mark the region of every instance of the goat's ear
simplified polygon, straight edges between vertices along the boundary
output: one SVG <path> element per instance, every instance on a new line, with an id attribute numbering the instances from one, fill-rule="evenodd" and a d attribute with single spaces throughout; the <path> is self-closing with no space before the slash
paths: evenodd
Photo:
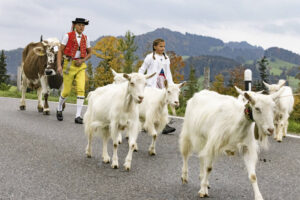
<path id="1" fill-rule="evenodd" d="M 245 91 L 244 96 L 253 106 L 255 104 L 255 100 L 252 98 L 254 97 L 252 97 L 246 92 Z"/>
<path id="2" fill-rule="evenodd" d="M 45 50 L 41 47 L 35 47 L 33 50 L 34 53 L 39 56 L 44 56 L 45 54 Z"/>
<path id="3" fill-rule="evenodd" d="M 181 88 L 186 85 L 186 81 L 182 82 L 180 85 L 179 83 L 179 88 Z"/>
<path id="4" fill-rule="evenodd" d="M 265 86 L 265 87 L 269 89 L 270 87 L 271 86 L 267 83 L 263 81 L 263 83 Z"/>
<path id="5" fill-rule="evenodd" d="M 131 79 L 131 77 L 127 74 L 123 74 L 123 77 L 127 79 L 129 82 Z"/>
<path id="6" fill-rule="evenodd" d="M 165 78 L 164 83 L 164 85 L 167 90 L 168 87 L 168 82 Z"/>
<path id="7" fill-rule="evenodd" d="M 285 85 L 286 81 L 284 80 L 280 80 L 279 79 L 278 84 L 280 88 Z"/>
<path id="8" fill-rule="evenodd" d="M 146 75 L 146 79 L 148 79 L 152 77 L 157 73 L 155 71 L 154 73 L 150 75 Z"/>
<path id="9" fill-rule="evenodd" d="M 260 94 L 264 94 L 262 93 L 266 91 L 262 90 L 255 93 Z"/>
<path id="10" fill-rule="evenodd" d="M 241 89 L 236 86 L 234 86 L 236 90 L 240 95 L 244 95 L 244 93 Z"/>
<path id="11" fill-rule="evenodd" d="M 272 94 L 271 93 L 271 97 L 272 97 L 274 101 L 281 96 L 281 95 L 284 90 L 284 88 L 281 88 L 280 90 Z"/>
<path id="12" fill-rule="evenodd" d="M 114 77 L 117 75 L 117 72 L 115 71 L 111 68 L 110 68 Z"/>

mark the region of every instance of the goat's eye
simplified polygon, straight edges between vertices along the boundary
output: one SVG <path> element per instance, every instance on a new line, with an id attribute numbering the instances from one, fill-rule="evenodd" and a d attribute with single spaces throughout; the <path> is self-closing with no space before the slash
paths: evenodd
<path id="1" fill-rule="evenodd" d="M 255 106 L 255 110 L 260 113 L 261 112 L 260 108 L 256 107 Z"/>

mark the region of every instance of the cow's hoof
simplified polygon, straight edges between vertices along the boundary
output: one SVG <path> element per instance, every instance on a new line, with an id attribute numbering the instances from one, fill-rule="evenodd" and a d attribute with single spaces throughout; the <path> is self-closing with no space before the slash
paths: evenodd
<path id="1" fill-rule="evenodd" d="M 21 105 L 23 106 L 20 106 L 20 110 L 26 110 L 26 106 L 25 105 Z"/>
<path id="2" fill-rule="evenodd" d="M 38 107 L 38 112 L 43 112 L 43 107 Z"/>
<path id="3" fill-rule="evenodd" d="M 46 115 L 50 115 L 50 111 L 44 111 L 43 114 Z"/>

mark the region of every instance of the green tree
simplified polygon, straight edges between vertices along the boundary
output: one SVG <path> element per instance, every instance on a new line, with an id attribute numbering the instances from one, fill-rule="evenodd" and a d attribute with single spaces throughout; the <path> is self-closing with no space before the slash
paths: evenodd
<path id="1" fill-rule="evenodd" d="M 133 64 L 138 58 L 139 57 L 134 54 L 135 53 L 138 47 L 136 45 L 134 41 L 135 39 L 135 35 L 129 31 L 127 31 L 124 38 L 119 40 L 119 47 L 124 57 L 124 65 L 123 72 L 126 73 L 131 73 L 134 71 L 133 66 Z"/>
<path id="2" fill-rule="evenodd" d="M 226 94 L 227 91 L 224 85 L 224 77 L 221 73 L 215 76 L 215 80 L 212 84 L 211 90 L 212 88 L 212 90 L 217 92 L 221 94 Z"/>
<path id="3" fill-rule="evenodd" d="M 101 58 L 101 60 L 95 70 L 94 77 L 94 87 L 104 86 L 113 82 L 113 76 L 111 71 L 110 68 L 114 69 L 117 72 L 121 72 L 122 66 L 123 55 L 119 47 L 119 41 L 117 38 L 110 36 L 101 39 L 93 48 L 93 54 L 100 58 Z"/>
<path id="4" fill-rule="evenodd" d="M 174 51 L 170 51 L 166 53 L 168 54 L 170 61 L 170 66 L 171 72 L 173 79 L 174 83 L 179 83 L 184 80 L 184 76 L 185 75 L 181 74 L 181 70 L 182 72 L 185 65 L 185 64 L 181 56 L 177 55 L 176 54 Z"/>
<path id="5" fill-rule="evenodd" d="M 0 57 L 0 84 L 2 83 L 7 84 L 9 79 L 9 75 L 7 75 L 7 71 L 6 66 L 7 66 L 6 61 L 6 57 L 4 53 L 4 50 L 2 50 Z"/>
<path id="6" fill-rule="evenodd" d="M 187 85 L 187 88 L 185 93 L 186 99 L 190 99 L 194 94 L 195 93 L 198 91 L 196 75 L 195 74 L 195 69 L 193 65 L 191 65 L 190 69 L 190 73 Z"/>
<path id="7" fill-rule="evenodd" d="M 259 90 L 266 90 L 265 85 L 264 87 L 263 81 L 267 83 L 269 82 L 268 76 L 269 78 L 268 67 L 269 62 L 266 57 L 267 56 L 263 56 L 263 58 L 257 62 L 259 66 L 258 65 L 258 69 L 260 74 L 260 76 L 261 79 L 256 86 L 256 89 Z"/>

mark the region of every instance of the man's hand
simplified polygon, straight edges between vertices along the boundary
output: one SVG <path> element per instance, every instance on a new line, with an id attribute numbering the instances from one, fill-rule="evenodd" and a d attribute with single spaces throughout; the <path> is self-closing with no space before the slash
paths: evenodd
<path id="1" fill-rule="evenodd" d="M 79 59 L 75 60 L 75 65 L 79 67 L 84 61 L 83 59 Z"/>
<path id="2" fill-rule="evenodd" d="M 63 66 L 59 65 L 57 67 L 57 73 L 61 75 L 62 75 L 62 67 Z"/>

